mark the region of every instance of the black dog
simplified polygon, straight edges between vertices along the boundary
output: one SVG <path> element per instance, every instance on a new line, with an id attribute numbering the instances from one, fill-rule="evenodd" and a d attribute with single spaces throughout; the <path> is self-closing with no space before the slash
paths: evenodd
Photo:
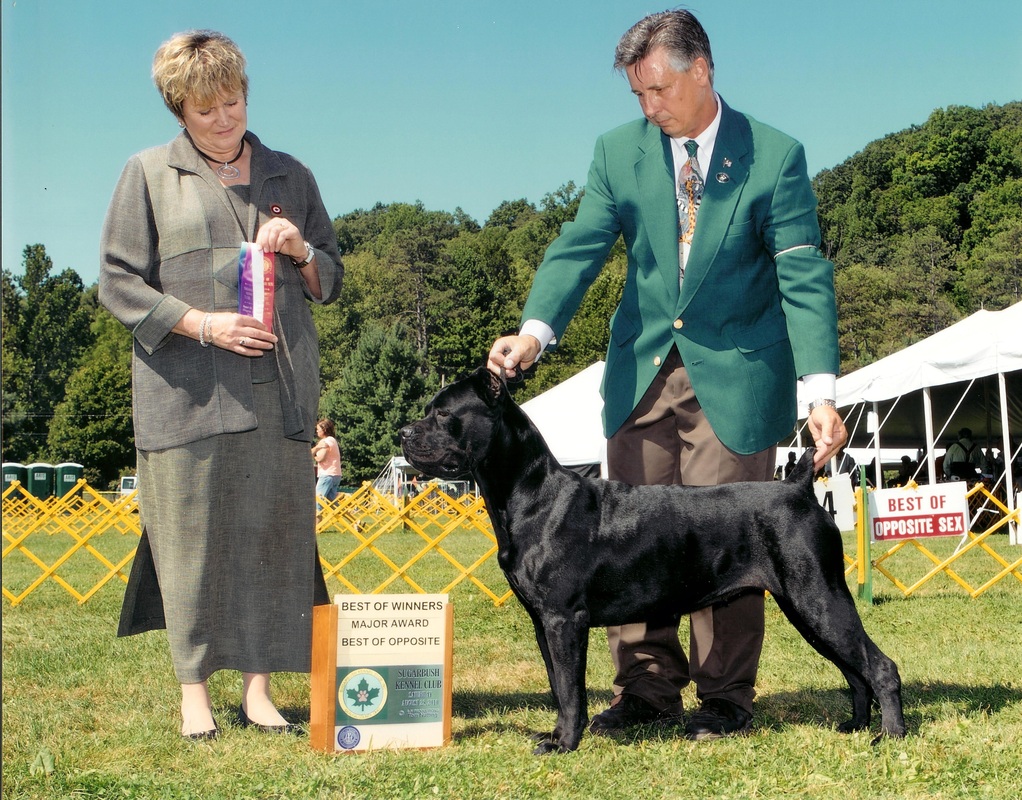
<path id="1" fill-rule="evenodd" d="M 837 665 L 851 686 L 853 717 L 838 728 L 845 732 L 868 728 L 874 699 L 880 703 L 883 734 L 900 737 L 905 733 L 897 666 L 866 635 L 844 577 L 841 535 L 829 514 L 817 502 L 812 487 L 812 452 L 805 453 L 789 480 L 708 487 L 640 486 L 584 478 L 560 466 L 527 416 L 513 401 L 501 380 L 483 368 L 440 391 L 426 407 L 426 417 L 400 431 L 406 460 L 426 474 L 449 479 L 471 474 L 481 489 L 499 545 L 498 559 L 511 587 L 532 618 L 558 712 L 555 729 L 543 738 L 535 753 L 576 750 L 587 721 L 585 671 L 589 629 L 688 613 L 752 589 L 769 591 L 790 621 L 819 653 Z"/>

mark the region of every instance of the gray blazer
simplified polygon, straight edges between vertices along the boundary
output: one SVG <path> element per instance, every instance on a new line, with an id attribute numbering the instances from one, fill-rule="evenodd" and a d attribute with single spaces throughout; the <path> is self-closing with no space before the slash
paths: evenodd
<path id="1" fill-rule="evenodd" d="M 114 192 L 102 231 L 99 301 L 133 333 L 133 420 L 136 447 L 141 450 L 161 450 L 224 433 L 240 432 L 257 428 L 252 391 L 252 359 L 213 346 L 205 348 L 191 338 L 172 333 L 172 329 L 191 306 L 202 311 L 238 310 L 238 255 L 241 242 L 252 241 L 258 228 L 273 216 L 283 216 L 295 224 L 316 251 L 323 299 L 311 298 L 301 277 L 285 256 L 276 256 L 274 332 L 279 338 L 276 348 L 265 356 L 276 361 L 286 437 L 312 442 L 320 395 L 318 340 L 307 300 L 329 303 L 339 296 L 343 271 L 333 228 L 310 170 L 290 155 L 267 149 L 250 131 L 245 135 L 252 148 L 248 220 L 240 220 L 218 179 L 183 133 L 169 144 L 144 151 L 129 159 Z"/>

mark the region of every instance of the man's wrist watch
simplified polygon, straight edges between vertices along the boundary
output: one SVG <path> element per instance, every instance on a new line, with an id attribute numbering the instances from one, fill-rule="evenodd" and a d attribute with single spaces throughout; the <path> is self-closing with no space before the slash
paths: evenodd
<path id="1" fill-rule="evenodd" d="M 812 401 L 808 404 L 808 410 L 810 414 L 816 407 L 825 406 L 832 408 L 836 408 L 836 401 L 832 399 L 823 398 L 819 398 Z"/>
<path id="2" fill-rule="evenodd" d="M 301 269 L 308 265 L 315 257 L 315 252 L 311 245 L 306 240 L 305 242 L 306 252 L 304 260 L 299 262 L 292 259 L 293 264 L 296 269 Z"/>

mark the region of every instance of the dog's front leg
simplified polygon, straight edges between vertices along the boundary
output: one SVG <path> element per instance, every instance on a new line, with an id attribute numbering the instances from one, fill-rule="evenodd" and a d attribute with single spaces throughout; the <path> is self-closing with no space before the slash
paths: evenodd
<path id="1" fill-rule="evenodd" d="M 540 742 L 534 753 L 540 755 L 558 751 L 564 752 L 576 750 L 588 720 L 585 678 L 585 671 L 589 634 L 588 624 L 575 617 L 544 617 L 542 625 L 537 625 L 537 635 L 542 631 L 546 641 L 545 655 L 549 658 L 549 671 L 553 696 L 558 709 L 557 720 L 554 729 L 548 738 Z"/>
<path id="2" fill-rule="evenodd" d="M 555 707 L 560 705 L 558 698 L 554 675 L 553 666 L 544 626 L 541 617 L 537 614 L 529 610 L 533 623 L 537 644 L 543 659 Z M 545 733 L 539 738 L 544 739 L 549 738 Z"/>

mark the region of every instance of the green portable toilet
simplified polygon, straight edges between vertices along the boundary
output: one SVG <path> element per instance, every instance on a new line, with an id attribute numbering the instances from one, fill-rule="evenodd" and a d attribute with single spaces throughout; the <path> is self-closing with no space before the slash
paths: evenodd
<path id="1" fill-rule="evenodd" d="M 55 470 L 55 496 L 60 497 L 64 497 L 75 488 L 79 480 L 83 477 L 84 469 L 83 465 L 72 462 L 64 462 L 56 465 Z M 75 494 L 80 497 L 82 493 L 82 489 L 78 488 Z"/>
<path id="2" fill-rule="evenodd" d="M 20 489 L 10 495 L 10 499 L 14 499 L 21 496 L 27 489 L 27 468 L 23 464 L 12 462 L 4 462 L 2 465 L 2 492 L 6 493 L 10 485 L 16 481 L 20 483 Z"/>
<path id="3" fill-rule="evenodd" d="M 27 488 L 29 493 L 38 499 L 46 499 L 53 496 L 55 487 L 55 470 L 52 464 L 38 462 L 27 465 Z"/>

